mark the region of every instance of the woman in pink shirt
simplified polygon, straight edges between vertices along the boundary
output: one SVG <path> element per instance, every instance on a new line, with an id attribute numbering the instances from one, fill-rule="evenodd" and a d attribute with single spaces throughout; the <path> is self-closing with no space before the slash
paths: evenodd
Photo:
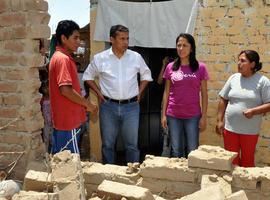
<path id="1" fill-rule="evenodd" d="M 205 64 L 196 60 L 196 48 L 195 41 L 192 35 L 184 33 L 181 33 L 176 40 L 176 45 L 178 57 L 175 61 L 168 64 L 163 76 L 166 81 L 163 99 L 162 117 L 161 121 L 163 128 L 166 128 L 168 123 L 171 136 L 172 151 L 171 153 L 172 157 L 186 157 L 190 152 L 198 147 L 199 141 L 199 132 L 206 130 L 206 118 L 208 99 L 207 87 L 208 73 Z M 202 109 L 200 105 L 200 96 L 201 98 Z"/>

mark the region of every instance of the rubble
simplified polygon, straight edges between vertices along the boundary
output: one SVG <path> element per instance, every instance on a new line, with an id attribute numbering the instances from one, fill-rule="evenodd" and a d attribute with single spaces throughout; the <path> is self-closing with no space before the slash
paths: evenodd
<path id="1" fill-rule="evenodd" d="M 109 197 L 112 199 L 120 199 L 123 197 L 130 200 L 154 200 L 154 196 L 152 194 L 148 189 L 136 186 L 128 185 L 120 183 L 104 180 L 98 187 L 98 196 L 107 198 Z"/>
<path id="2" fill-rule="evenodd" d="M 41 200 L 45 199 L 58 200 L 91 199 L 95 200 L 102 199 L 154 199 L 161 200 L 166 199 L 191 200 L 244 200 L 251 199 L 270 200 L 270 167 L 258 168 L 231 167 L 231 172 L 228 167 L 232 157 L 230 156 L 225 159 L 220 156 L 220 151 L 225 155 L 231 155 L 227 151 L 218 149 L 210 146 L 204 146 L 195 151 L 204 151 L 211 152 L 211 160 L 205 168 L 206 159 L 201 159 L 201 154 L 195 153 L 187 159 L 183 158 L 169 158 L 147 155 L 141 165 L 136 164 L 129 164 L 128 166 L 104 165 L 100 163 L 90 162 L 80 162 L 79 158 L 77 154 L 72 154 L 68 151 L 61 152 L 53 156 L 50 165 L 49 169 L 42 168 L 43 171 L 36 171 L 30 167 L 25 177 L 23 187 L 24 191 L 21 191 L 12 197 L 16 200 Z M 222 162 L 227 165 L 221 169 L 216 169 Z M 189 159 L 198 166 L 189 166 Z M 38 166 L 38 163 L 32 164 L 32 166 Z"/>
<path id="3" fill-rule="evenodd" d="M 203 145 L 198 147 L 198 149 L 191 152 L 188 156 L 188 166 L 191 167 L 195 167 L 211 169 L 229 171 L 233 170 L 232 169 L 232 161 L 237 155 L 237 153 L 227 151 L 224 149 L 220 147 L 216 146 Z"/>

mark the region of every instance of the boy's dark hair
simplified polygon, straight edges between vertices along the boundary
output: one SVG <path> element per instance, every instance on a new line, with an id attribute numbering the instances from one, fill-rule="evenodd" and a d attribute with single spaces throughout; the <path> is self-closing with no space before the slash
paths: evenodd
<path id="1" fill-rule="evenodd" d="M 118 25 L 120 24 L 116 25 L 115 25 L 111 27 L 110 32 L 110 37 L 111 37 L 115 38 L 117 34 L 117 32 L 129 32 L 129 29 L 126 27 L 122 25 Z"/>
<path id="2" fill-rule="evenodd" d="M 61 35 L 63 35 L 67 38 L 72 35 L 75 30 L 78 30 L 79 32 L 80 28 L 79 25 L 75 22 L 71 20 L 63 20 L 59 22 L 57 26 L 56 33 L 56 37 L 57 43 L 61 45 L 62 43 L 61 39 Z"/>

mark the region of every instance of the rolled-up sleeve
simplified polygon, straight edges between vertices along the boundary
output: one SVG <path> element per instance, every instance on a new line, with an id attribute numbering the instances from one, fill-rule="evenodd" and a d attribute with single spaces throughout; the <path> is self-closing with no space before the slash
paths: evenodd
<path id="1" fill-rule="evenodd" d="M 139 73 L 140 73 L 140 77 L 141 81 L 153 81 L 151 74 L 151 72 L 147 65 L 146 64 L 144 60 L 141 56 L 140 54 L 138 57 L 138 60 L 140 68 Z"/>
<path id="2" fill-rule="evenodd" d="M 261 91 L 261 95 L 263 103 L 270 103 L 270 80 L 266 77 L 263 76 L 263 83 L 261 84 L 262 86 Z"/>
<path id="3" fill-rule="evenodd" d="M 90 64 L 88 66 L 83 75 L 82 80 L 85 81 L 90 80 L 94 80 L 95 78 L 98 74 L 98 69 L 95 58 L 94 58 Z"/>
<path id="4" fill-rule="evenodd" d="M 229 99 L 228 95 L 231 89 L 231 81 L 234 76 L 233 74 L 232 76 L 230 76 L 228 80 L 226 82 L 222 89 L 219 93 L 219 96 L 227 100 Z"/>

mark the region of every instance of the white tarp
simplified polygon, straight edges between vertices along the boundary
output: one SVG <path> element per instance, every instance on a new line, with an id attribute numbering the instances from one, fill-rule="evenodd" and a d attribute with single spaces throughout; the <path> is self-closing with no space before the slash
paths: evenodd
<path id="1" fill-rule="evenodd" d="M 109 30 L 112 25 L 121 24 L 127 26 L 129 29 L 129 45 L 134 46 L 160 48 L 175 48 L 175 38 L 182 32 L 188 32 L 192 34 L 194 30 L 197 10 L 197 0 L 174 0 L 162 2 L 129 2 L 113 0 L 99 0 L 98 4 L 96 24 L 94 36 L 94 40 L 99 41 L 105 41 L 109 42 Z"/>

